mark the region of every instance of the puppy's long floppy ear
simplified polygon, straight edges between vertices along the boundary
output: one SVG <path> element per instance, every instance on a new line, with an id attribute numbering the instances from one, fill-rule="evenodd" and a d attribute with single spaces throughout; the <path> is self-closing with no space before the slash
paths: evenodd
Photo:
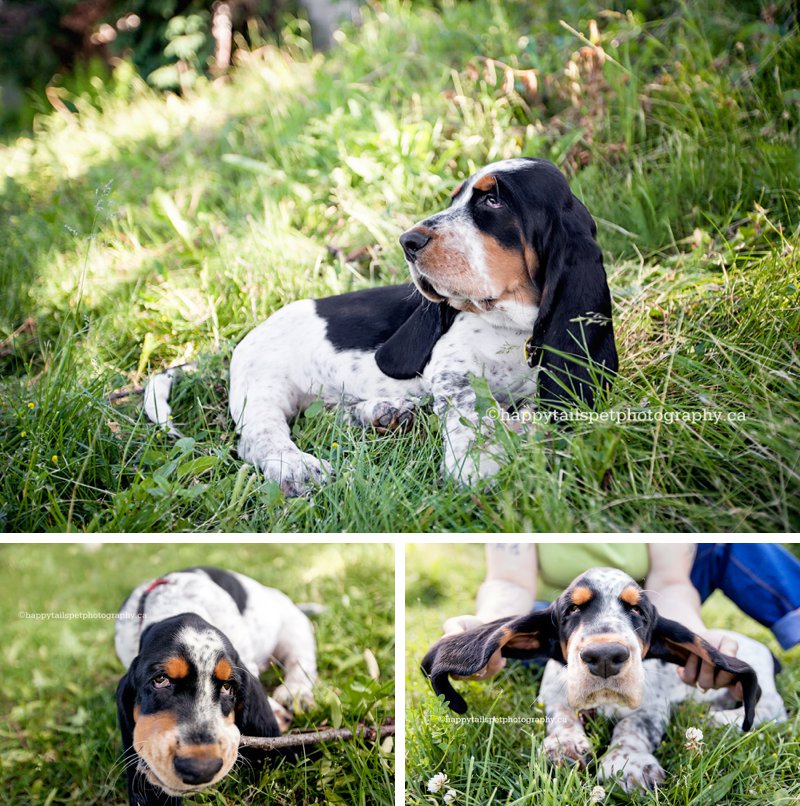
<path id="1" fill-rule="evenodd" d="M 133 677 L 139 658 L 135 658 L 127 673 L 120 679 L 116 692 L 116 697 L 118 721 L 122 737 L 123 750 L 127 754 L 132 748 L 134 725 L 135 727 L 134 711 L 136 691 L 133 681 Z"/>
<path id="2" fill-rule="evenodd" d="M 269 704 L 266 692 L 260 681 L 244 668 L 241 663 L 237 661 L 237 679 L 238 689 L 236 695 L 235 722 L 242 735 L 258 737 L 276 737 L 280 735 L 280 730 L 276 719 Z"/>
<path id="3" fill-rule="evenodd" d="M 375 359 L 381 371 L 390 377 L 403 380 L 414 378 L 421 374 L 428 362 L 434 347 L 439 338 L 446 333 L 458 312 L 445 303 L 438 303 L 429 301 L 416 292 L 421 301 L 408 319 L 376 350 Z"/>
<path id="4" fill-rule="evenodd" d="M 462 633 L 445 636 L 430 649 L 422 661 L 421 667 L 437 695 L 443 694 L 451 709 L 460 715 L 467 711 L 466 701 L 455 691 L 449 679 L 450 676 L 468 676 L 476 673 L 485 666 L 494 652 L 499 648 L 503 657 L 520 659 L 553 658 L 564 661 L 558 639 L 552 607 L 519 617 L 500 619 Z"/>
<path id="5" fill-rule="evenodd" d="M 701 660 L 714 665 L 716 671 L 724 671 L 734 675 L 734 682 L 741 683 L 744 696 L 744 715 L 742 730 L 747 731 L 752 727 L 755 708 L 761 694 L 755 670 L 748 664 L 739 659 L 722 653 L 683 625 L 659 616 L 654 627 L 649 650 L 646 657 L 660 659 L 684 667 L 690 656 L 694 655 Z"/>
<path id="6" fill-rule="evenodd" d="M 551 220 L 549 228 L 535 238 L 539 263 L 533 280 L 541 295 L 540 308 L 528 346 L 528 358 L 531 368 L 538 363 L 541 368 L 538 379 L 539 396 L 544 407 L 574 403 L 576 398 L 592 407 L 598 390 L 611 385 L 607 373 L 616 373 L 618 362 L 611 319 L 611 299 L 600 250 L 595 241 L 596 226 L 584 205 L 567 190 L 566 198 L 561 208 Z"/>

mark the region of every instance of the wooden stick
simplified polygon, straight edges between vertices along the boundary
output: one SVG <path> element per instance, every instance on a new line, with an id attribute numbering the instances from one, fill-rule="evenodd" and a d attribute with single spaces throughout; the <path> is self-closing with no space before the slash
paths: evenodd
<path id="1" fill-rule="evenodd" d="M 136 387 L 129 389 L 124 389 L 111 394 L 106 397 L 106 402 L 113 402 L 122 399 L 143 394 L 144 391 L 144 387 Z"/>
<path id="2" fill-rule="evenodd" d="M 361 737 L 373 742 L 377 739 L 395 735 L 395 724 L 390 724 L 377 727 L 359 727 L 355 732 L 343 728 L 292 734 L 273 738 L 240 736 L 240 747 L 252 747 L 268 751 L 280 749 L 313 745 L 331 741 L 346 741 Z"/>

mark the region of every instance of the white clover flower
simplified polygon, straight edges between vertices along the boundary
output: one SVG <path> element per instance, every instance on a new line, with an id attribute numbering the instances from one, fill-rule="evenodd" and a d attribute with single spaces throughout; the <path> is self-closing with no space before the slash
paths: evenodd
<path id="1" fill-rule="evenodd" d="M 444 773 L 439 773 L 435 775 L 428 781 L 427 786 L 428 792 L 437 793 L 443 789 L 448 782 L 448 776 Z"/>
<path id="2" fill-rule="evenodd" d="M 458 796 L 456 791 L 452 789 L 448 789 L 445 794 L 442 801 L 446 804 L 451 804 L 456 801 Z"/>
<path id="3" fill-rule="evenodd" d="M 693 751 L 699 754 L 703 752 L 703 732 L 699 728 L 691 727 L 686 729 L 685 736 L 686 740 L 685 747 L 688 750 Z"/>
<path id="4" fill-rule="evenodd" d="M 606 792 L 602 786 L 597 785 L 591 790 L 590 797 L 590 804 L 597 804 L 601 802 L 606 798 Z"/>

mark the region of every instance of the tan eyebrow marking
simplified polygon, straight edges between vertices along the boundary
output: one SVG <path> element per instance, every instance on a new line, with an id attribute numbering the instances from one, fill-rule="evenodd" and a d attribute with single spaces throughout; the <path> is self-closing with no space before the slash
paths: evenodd
<path id="1" fill-rule="evenodd" d="M 579 606 L 585 604 L 593 598 L 594 594 L 590 588 L 583 586 L 578 586 L 571 593 L 570 597 L 573 604 Z"/>
<path id="2" fill-rule="evenodd" d="M 453 199 L 459 194 L 464 186 L 464 182 L 463 181 L 458 184 L 450 194 L 450 198 Z"/>
<path id="3" fill-rule="evenodd" d="M 229 661 L 223 658 L 218 661 L 214 670 L 214 676 L 220 680 L 229 680 L 233 675 L 233 670 Z"/>
<path id="4" fill-rule="evenodd" d="M 173 657 L 168 659 L 164 666 L 165 673 L 169 678 L 178 679 L 187 677 L 189 673 L 189 666 L 186 660 L 180 657 Z"/>
<path id="5" fill-rule="evenodd" d="M 637 605 L 641 598 L 641 594 L 639 590 L 632 586 L 627 586 L 620 594 L 619 598 L 624 602 L 632 606 Z"/>
<path id="6" fill-rule="evenodd" d="M 494 174 L 487 174 L 474 183 L 473 188 L 482 191 L 488 191 L 494 189 L 496 185 L 496 180 Z"/>

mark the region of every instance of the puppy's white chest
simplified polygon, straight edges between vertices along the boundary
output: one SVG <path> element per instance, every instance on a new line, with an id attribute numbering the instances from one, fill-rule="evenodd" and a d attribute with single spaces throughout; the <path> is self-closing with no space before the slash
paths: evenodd
<path id="1" fill-rule="evenodd" d="M 426 379 L 447 372 L 467 373 L 485 378 L 493 395 L 503 404 L 522 398 L 534 396 L 536 389 L 536 372 L 527 365 L 524 353 L 524 345 L 531 331 L 508 327 L 495 327 L 487 317 L 468 314 L 462 314 L 435 347 L 430 363 L 425 373 Z"/>

